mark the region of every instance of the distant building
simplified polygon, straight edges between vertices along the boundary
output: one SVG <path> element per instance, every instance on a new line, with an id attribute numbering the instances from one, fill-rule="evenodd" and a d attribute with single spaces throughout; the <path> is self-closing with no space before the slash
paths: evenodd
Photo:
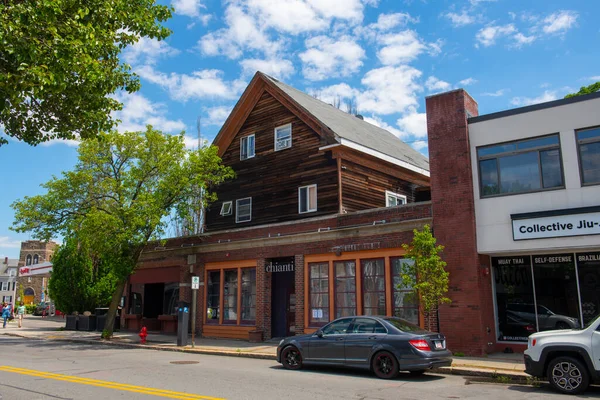
<path id="1" fill-rule="evenodd" d="M 7 256 L 0 265 L 0 299 L 4 302 L 14 303 L 15 297 L 16 282 L 18 269 L 18 259 L 9 259 Z"/>
<path id="2" fill-rule="evenodd" d="M 50 262 L 59 244 L 52 241 L 47 242 L 36 240 L 30 240 L 22 242 L 20 256 L 18 264 L 19 268 L 16 291 L 16 297 L 19 297 L 19 285 L 22 286 L 24 298 L 19 300 L 27 304 L 36 304 L 46 299 L 48 283 L 52 265 Z"/>

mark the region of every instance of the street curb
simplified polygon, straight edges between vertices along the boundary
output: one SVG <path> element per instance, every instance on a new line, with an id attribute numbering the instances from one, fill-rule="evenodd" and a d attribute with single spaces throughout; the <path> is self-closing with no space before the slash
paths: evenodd
<path id="1" fill-rule="evenodd" d="M 144 345 L 140 344 L 120 342 L 116 341 L 82 339 L 60 338 L 47 339 L 43 338 L 34 338 L 25 336 L 15 333 L 3 333 L 3 335 L 30 339 L 97 345 L 132 348 L 163 351 L 195 354 L 236 357 L 256 359 L 272 360 L 276 362 L 276 356 L 271 354 L 259 353 L 252 353 L 216 350 L 197 349 L 172 347 L 164 347 L 157 345 L 148 344 Z M 430 372 L 448 375 L 466 376 L 495 379 L 501 377 L 510 379 L 512 381 L 526 381 L 526 374 L 513 371 L 497 369 L 491 370 L 463 367 L 443 367 L 430 370 Z"/>

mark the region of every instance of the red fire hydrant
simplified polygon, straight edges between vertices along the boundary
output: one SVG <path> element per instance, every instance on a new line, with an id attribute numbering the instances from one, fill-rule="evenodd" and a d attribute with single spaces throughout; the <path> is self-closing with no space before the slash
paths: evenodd
<path id="1" fill-rule="evenodd" d="M 144 326 L 143 326 L 140 331 L 139 336 L 141 340 L 141 344 L 146 344 L 146 339 L 148 335 L 147 332 L 147 328 Z"/>

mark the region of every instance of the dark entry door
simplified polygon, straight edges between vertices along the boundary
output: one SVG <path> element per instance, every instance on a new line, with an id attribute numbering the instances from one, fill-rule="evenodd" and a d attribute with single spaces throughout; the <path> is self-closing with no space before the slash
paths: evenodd
<path id="1" fill-rule="evenodd" d="M 143 316 L 146 318 L 157 318 L 163 311 L 163 305 L 164 283 L 156 283 L 152 284 L 145 284 L 144 287 L 143 312 Z"/>
<path id="2" fill-rule="evenodd" d="M 272 309 L 271 319 L 272 319 L 271 335 L 273 338 L 289 336 L 293 334 L 291 326 L 294 324 L 295 310 L 295 275 L 293 271 L 290 272 L 272 272 L 272 300 L 271 298 Z"/>

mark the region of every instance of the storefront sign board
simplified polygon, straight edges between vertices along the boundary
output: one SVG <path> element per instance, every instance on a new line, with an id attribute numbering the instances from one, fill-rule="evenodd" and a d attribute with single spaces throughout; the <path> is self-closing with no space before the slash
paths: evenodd
<path id="1" fill-rule="evenodd" d="M 600 211 L 596 212 L 547 216 L 534 218 L 512 219 L 513 237 L 514 241 L 533 239 L 562 237 L 600 234 Z"/>
<path id="2" fill-rule="evenodd" d="M 294 272 L 295 270 L 295 265 L 293 260 L 289 260 L 291 261 L 282 262 L 272 261 L 266 264 L 265 267 L 265 272 L 269 273 L 290 272 Z"/>

